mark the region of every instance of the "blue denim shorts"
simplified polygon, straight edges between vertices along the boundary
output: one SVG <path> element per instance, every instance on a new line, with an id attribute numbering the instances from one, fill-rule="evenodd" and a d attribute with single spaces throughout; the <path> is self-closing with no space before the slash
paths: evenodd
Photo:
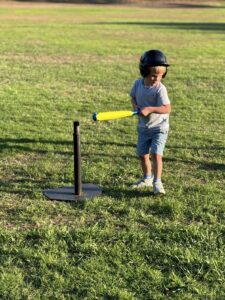
<path id="1" fill-rule="evenodd" d="M 151 153 L 163 155 L 163 153 L 167 139 L 168 135 L 168 128 L 167 130 L 155 129 L 138 129 L 137 153 L 138 156 L 140 156 Z"/>

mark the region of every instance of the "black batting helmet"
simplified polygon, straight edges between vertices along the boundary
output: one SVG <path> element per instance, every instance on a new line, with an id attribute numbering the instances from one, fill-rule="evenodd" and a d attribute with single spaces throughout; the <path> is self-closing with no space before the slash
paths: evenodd
<path id="1" fill-rule="evenodd" d="M 149 67 L 158 66 L 165 66 L 166 68 L 170 65 L 167 62 L 167 61 L 166 57 L 162 51 L 158 50 L 150 50 L 145 52 L 144 53 L 140 59 L 139 67 L 141 75 L 144 77 L 148 76 L 149 72 L 150 72 Z M 163 76 L 164 77 L 166 76 L 166 72 Z"/>

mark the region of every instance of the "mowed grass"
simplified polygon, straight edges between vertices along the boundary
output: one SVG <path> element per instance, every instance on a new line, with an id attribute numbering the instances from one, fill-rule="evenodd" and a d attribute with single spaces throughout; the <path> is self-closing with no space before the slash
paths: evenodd
<path id="1" fill-rule="evenodd" d="M 225 51 L 224 20 L 225 8 L 142 8 L 138 7 L 13 3 L 5 3 L 0 5 L 0 95 L 1 99 L 0 128 L 0 299 L 7 299 L 158 299 L 225 299 L 225 194 L 224 190 L 225 152 L 224 55 Z M 165 81 L 172 104 L 171 129 L 165 153 L 163 180 L 167 193 L 165 197 L 155 197 L 150 189 L 138 192 L 130 190 L 130 185 L 141 176 L 140 166 L 135 154 L 136 134 L 136 117 L 115 121 L 94 123 L 91 115 L 95 111 L 130 109 L 129 92 L 134 80 L 139 76 L 138 63 L 141 53 L 150 48 L 159 48 L 165 52 L 171 65 Z M 82 182 L 96 184 L 102 187 L 103 193 L 99 198 L 79 203 L 49 201 L 41 194 L 45 188 L 73 185 L 73 151 L 72 140 L 74 119 L 80 121 L 82 164 Z"/>

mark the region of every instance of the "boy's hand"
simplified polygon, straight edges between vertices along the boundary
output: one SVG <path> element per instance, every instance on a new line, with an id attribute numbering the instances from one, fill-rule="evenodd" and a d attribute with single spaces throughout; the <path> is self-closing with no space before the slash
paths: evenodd
<path id="1" fill-rule="evenodd" d="M 146 117 L 150 114 L 152 113 L 152 107 L 144 107 L 144 108 L 140 110 L 140 115 L 144 116 L 145 117 Z"/>
<path id="2" fill-rule="evenodd" d="M 155 107 L 151 106 L 145 107 L 141 109 L 140 110 L 140 115 L 144 116 L 145 117 L 152 113 L 163 114 L 169 114 L 171 112 L 171 108 L 170 104 L 166 104 L 168 105 L 162 105 L 158 107 Z"/>

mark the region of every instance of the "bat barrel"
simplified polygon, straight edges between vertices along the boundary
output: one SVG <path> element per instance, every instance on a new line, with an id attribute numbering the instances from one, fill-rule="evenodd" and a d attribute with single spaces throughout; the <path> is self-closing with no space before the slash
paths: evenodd
<path id="1" fill-rule="evenodd" d="M 92 116 L 93 120 L 96 121 L 103 121 L 119 119 L 123 118 L 130 117 L 139 113 L 139 110 L 134 111 L 124 110 L 122 111 L 108 111 L 96 113 L 96 111 Z"/>

